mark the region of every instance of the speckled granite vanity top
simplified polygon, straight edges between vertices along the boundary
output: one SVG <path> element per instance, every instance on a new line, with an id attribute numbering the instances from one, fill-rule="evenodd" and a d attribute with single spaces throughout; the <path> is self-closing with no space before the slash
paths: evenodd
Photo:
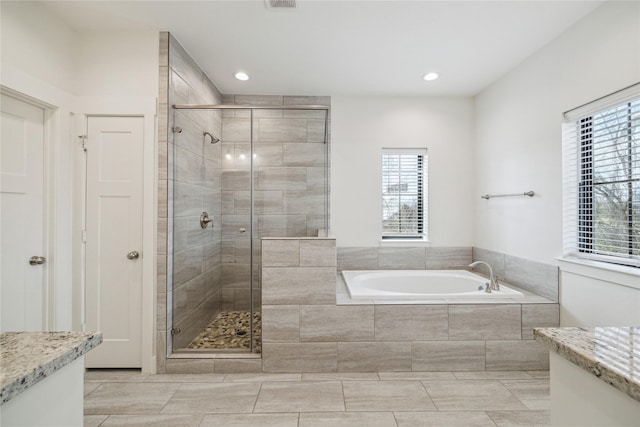
<path id="1" fill-rule="evenodd" d="M 640 326 L 634 327 L 606 327 L 584 328 L 577 327 L 555 328 L 534 328 L 535 339 L 557 353 L 564 358 L 618 389 L 634 399 L 640 401 Z"/>
<path id="2" fill-rule="evenodd" d="M 102 342 L 102 333 L 98 332 L 81 333 L 77 332 L 9 332 L 0 334 L 0 404 L 3 404 L 30 387 L 83 355 L 98 345 Z"/>

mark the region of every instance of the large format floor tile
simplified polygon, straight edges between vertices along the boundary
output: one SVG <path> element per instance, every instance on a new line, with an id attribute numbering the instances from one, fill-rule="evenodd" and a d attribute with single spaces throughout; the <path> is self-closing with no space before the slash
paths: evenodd
<path id="1" fill-rule="evenodd" d="M 158 384 L 136 383 L 103 383 L 85 397 L 84 401 L 85 415 L 132 414 L 157 414 L 169 400 L 180 386 L 179 384 L 168 384 L 164 383 Z"/>
<path id="2" fill-rule="evenodd" d="M 337 381 L 360 380 L 379 380 L 378 374 L 374 372 L 359 372 L 351 373 L 347 372 L 343 373 L 339 372 L 337 373 L 303 373 L 302 378 L 303 381 L 329 381 L 333 380 Z"/>
<path id="3" fill-rule="evenodd" d="M 150 426 L 159 427 L 171 427 L 198 426 L 204 416 L 200 414 L 188 414 L 180 415 L 175 414 L 171 415 L 112 415 L 99 427 L 133 427 L 137 426 L 144 427 Z"/>
<path id="4" fill-rule="evenodd" d="M 524 371 L 468 371 L 464 372 L 453 372 L 456 378 L 462 380 L 487 379 L 499 379 L 497 380 L 508 379 L 516 380 L 520 379 L 527 380 L 531 380 L 533 377 Z"/>
<path id="5" fill-rule="evenodd" d="M 518 426 L 527 427 L 546 426 L 550 425 L 550 411 L 488 411 L 487 413 L 493 420 L 498 427 L 514 427 Z"/>
<path id="6" fill-rule="evenodd" d="M 225 379 L 225 375 L 221 374 L 159 374 L 155 375 L 151 375 L 144 381 L 147 383 L 159 383 L 163 382 L 174 383 L 208 383 L 221 382 Z"/>
<path id="7" fill-rule="evenodd" d="M 90 369 L 85 372 L 84 381 L 87 382 L 116 382 L 120 383 L 125 382 L 143 382 L 150 376 L 147 374 L 143 374 L 136 370 L 123 370 L 101 369 Z"/>
<path id="8" fill-rule="evenodd" d="M 182 384 L 173 396 L 161 411 L 164 414 L 189 413 L 251 413 L 257 397 L 260 387 L 260 383 L 214 383 L 210 384 L 198 383 L 191 383 L 189 384 Z"/>
<path id="9" fill-rule="evenodd" d="M 453 412 L 394 412 L 398 427 L 495 427 L 495 424 L 492 420 L 485 412 L 479 411 L 457 411 Z"/>
<path id="10" fill-rule="evenodd" d="M 85 427 L 127 426 L 206 427 L 218 426 L 233 427 L 310 427 L 319 426 L 342 427 L 385 427 L 440 426 L 445 427 L 548 426 L 550 422 L 550 403 L 548 371 L 444 372 L 363 372 L 248 374 L 178 374 L 144 375 L 137 371 L 102 371 L 87 371 L 85 383 Z"/>
<path id="11" fill-rule="evenodd" d="M 343 385 L 347 411 L 423 411 L 436 410 L 435 406 L 427 394 L 421 382 L 417 381 L 381 381 L 377 382 L 345 381 Z"/>
<path id="12" fill-rule="evenodd" d="M 381 380 L 449 380 L 447 379 L 454 380 L 457 378 L 450 372 L 379 372 L 378 374 Z"/>
<path id="13" fill-rule="evenodd" d="M 510 380 L 501 380 L 501 383 L 515 395 L 519 400 L 527 400 L 546 399 L 550 397 L 550 389 L 548 380 L 532 380 L 528 381 Z"/>
<path id="14" fill-rule="evenodd" d="M 98 427 L 107 419 L 108 415 L 85 415 L 84 417 L 83 426 L 86 427 Z"/>
<path id="15" fill-rule="evenodd" d="M 253 427 L 257 426 L 264 427 L 298 427 L 298 413 L 282 413 L 280 414 L 217 414 L 213 415 L 211 414 L 205 415 L 203 420 L 199 427 Z"/>
<path id="16" fill-rule="evenodd" d="M 437 408 L 441 411 L 466 410 L 527 410 L 526 406 L 521 402 L 504 386 L 498 380 L 457 380 L 455 381 L 423 381 L 426 388 Z"/>
<path id="17" fill-rule="evenodd" d="M 397 427 L 393 414 L 389 412 L 328 412 L 326 413 L 300 413 L 299 427 L 324 427 L 328 426 L 335 427 Z"/>
<path id="18" fill-rule="evenodd" d="M 89 382 L 85 382 L 84 385 L 84 394 L 82 395 L 86 396 L 93 391 L 99 387 L 101 383 Z"/>
<path id="19" fill-rule="evenodd" d="M 298 373 L 290 374 L 257 374 L 247 373 L 245 374 L 227 374 L 224 380 L 226 382 L 265 382 L 288 381 L 288 382 L 295 381 L 300 381 L 302 374 Z"/>
<path id="20" fill-rule="evenodd" d="M 324 382 L 283 382 L 263 383 L 256 403 L 254 412 L 259 413 L 282 412 L 305 412 L 344 411 L 345 409 L 342 387 L 342 383 L 338 381 L 326 381 Z"/>

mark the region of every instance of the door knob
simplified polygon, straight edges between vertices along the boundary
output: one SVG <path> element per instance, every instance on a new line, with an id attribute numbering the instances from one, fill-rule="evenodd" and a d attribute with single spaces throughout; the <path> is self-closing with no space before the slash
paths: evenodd
<path id="1" fill-rule="evenodd" d="M 138 259 L 139 258 L 139 254 L 136 250 L 130 252 L 126 255 L 127 257 L 127 259 L 132 260 Z"/>
<path id="2" fill-rule="evenodd" d="M 45 257 L 37 256 L 32 256 L 29 260 L 29 264 L 32 265 L 41 265 L 45 263 L 46 259 Z"/>

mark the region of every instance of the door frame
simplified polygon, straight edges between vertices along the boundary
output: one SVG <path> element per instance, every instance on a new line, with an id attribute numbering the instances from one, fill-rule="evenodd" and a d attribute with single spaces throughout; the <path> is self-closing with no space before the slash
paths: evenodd
<path id="1" fill-rule="evenodd" d="M 42 201 L 43 213 L 43 255 L 46 259 L 43 281 L 42 330 L 47 331 L 56 330 L 56 265 L 59 261 L 56 255 L 56 233 L 57 229 L 55 217 L 56 207 L 56 164 L 54 159 L 57 143 L 56 136 L 59 129 L 59 111 L 55 106 L 0 84 L 0 94 L 13 98 L 35 107 L 43 109 L 44 113 L 43 118 L 43 197 Z"/>
<path id="2" fill-rule="evenodd" d="M 118 117 L 128 116 L 142 117 L 144 129 L 143 142 L 143 178 L 142 261 L 142 353 L 142 373 L 156 373 L 155 334 L 156 254 L 156 237 L 157 211 L 156 207 L 157 157 L 155 146 L 156 132 L 157 101 L 155 97 L 78 97 L 78 103 L 81 120 L 78 119 L 76 161 L 81 161 L 77 168 L 75 193 L 81 195 L 75 202 L 75 211 L 79 220 L 75 224 L 80 226 L 81 230 L 85 228 L 86 198 L 85 190 L 87 185 L 86 168 L 86 158 L 82 145 L 82 136 L 87 134 L 88 117 Z M 74 304 L 75 309 L 81 311 L 77 314 L 81 320 L 81 328 L 85 327 L 85 266 L 84 257 L 86 245 L 78 238 L 76 249 L 82 260 L 79 264 L 80 286 L 76 291 L 80 304 Z"/>

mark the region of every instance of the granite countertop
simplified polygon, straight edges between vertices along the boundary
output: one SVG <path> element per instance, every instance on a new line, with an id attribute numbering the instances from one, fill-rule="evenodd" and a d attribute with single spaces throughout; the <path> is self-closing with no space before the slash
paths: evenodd
<path id="1" fill-rule="evenodd" d="M 9 332 L 0 334 L 0 404 L 3 404 L 30 387 L 83 355 L 98 345 L 102 342 L 102 332 Z"/>
<path id="2" fill-rule="evenodd" d="M 555 328 L 534 328 L 535 339 L 557 353 L 564 358 L 573 363 L 623 392 L 635 400 L 640 401 L 640 326 L 634 327 L 601 327 L 587 328 L 577 327 Z"/>

